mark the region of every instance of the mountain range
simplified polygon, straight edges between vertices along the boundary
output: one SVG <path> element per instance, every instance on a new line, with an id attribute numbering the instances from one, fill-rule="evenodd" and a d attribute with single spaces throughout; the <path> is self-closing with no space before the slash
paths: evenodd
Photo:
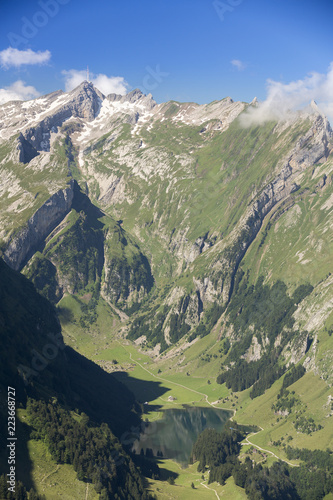
<path id="1" fill-rule="evenodd" d="M 108 311 L 102 327 L 111 330 L 115 338 L 127 339 L 162 369 L 171 366 L 179 373 L 194 372 L 207 363 L 218 382 L 237 393 L 248 390 L 251 401 L 261 396 L 293 366 L 300 365 L 329 388 L 333 382 L 333 345 L 332 228 L 333 134 L 330 124 L 313 101 L 308 108 L 289 114 L 283 121 L 248 120 L 260 107 L 255 98 L 251 103 L 235 102 L 230 97 L 204 105 L 172 101 L 158 105 L 151 96 L 135 90 L 124 96 L 113 94 L 106 96 L 86 81 L 70 92 L 57 91 L 30 101 L 13 101 L 0 106 L 0 243 L 3 274 L 15 283 L 25 275 L 50 307 L 57 311 L 64 330 L 74 320 L 76 330 L 88 336 Z M 331 421 L 326 418 L 326 446 L 332 446 Z M 206 339 L 213 339 L 214 364 L 205 349 Z M 20 358 L 11 344 L 12 374 Z M 110 422 L 111 430 L 119 434 L 118 423 Z M 27 330 L 22 334 L 29 345 L 31 341 Z"/>

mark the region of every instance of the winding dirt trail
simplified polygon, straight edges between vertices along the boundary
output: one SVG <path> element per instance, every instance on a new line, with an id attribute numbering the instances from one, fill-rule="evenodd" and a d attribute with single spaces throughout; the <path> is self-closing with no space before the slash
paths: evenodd
<path id="1" fill-rule="evenodd" d="M 286 463 L 292 467 L 297 467 L 301 466 L 298 464 L 294 464 L 286 460 L 279 457 L 274 453 L 266 449 L 262 448 L 249 440 L 249 437 L 251 437 L 255 435 L 264 430 L 261 426 L 257 426 L 260 427 L 260 431 L 253 433 L 248 437 L 245 438 L 245 443 L 242 443 L 243 445 L 248 444 L 253 446 L 261 451 L 265 452 L 270 454 L 279 460 L 280 460 Z"/>
<path id="2" fill-rule="evenodd" d="M 167 384 L 172 384 L 190 391 L 200 395 L 204 397 L 207 403 L 211 406 L 216 408 L 217 407 L 213 404 L 215 403 L 210 403 L 208 399 L 208 395 L 195 390 L 178 383 L 177 383 L 156 375 L 151 372 L 140 363 L 137 360 L 133 359 L 131 352 L 130 354 L 129 352 L 130 360 L 137 364 L 144 370 L 152 376 L 160 380 L 169 383 Z"/>
<path id="3" fill-rule="evenodd" d="M 220 498 L 217 492 L 217 491 L 212 488 L 208 487 L 207 485 L 202 482 L 200 484 L 209 490 L 214 492 L 218 500 L 220 500 Z"/>
<path id="4" fill-rule="evenodd" d="M 41 480 L 41 482 L 45 482 L 43 481 L 48 478 L 59 470 L 60 466 L 61 465 L 57 465 L 56 469 L 49 473 L 45 475 L 44 476 Z"/>

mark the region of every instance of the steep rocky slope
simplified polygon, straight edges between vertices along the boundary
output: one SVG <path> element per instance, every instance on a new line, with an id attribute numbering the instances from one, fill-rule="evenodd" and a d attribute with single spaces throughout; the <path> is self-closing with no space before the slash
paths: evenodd
<path id="1" fill-rule="evenodd" d="M 5 260 L 15 269 L 23 269 L 43 294 L 56 303 L 66 294 L 84 297 L 91 314 L 81 324 L 94 321 L 96 301 L 104 299 L 127 314 L 134 314 L 128 336 L 164 350 L 180 341 L 192 343 L 209 332 L 223 314 L 220 337 L 235 344 L 235 352 L 249 361 L 280 349 L 287 363 L 300 361 L 315 337 L 317 328 L 331 328 L 332 292 L 329 282 L 331 248 L 332 178 L 332 131 L 329 123 L 313 103 L 311 108 L 291 115 L 285 122 L 271 122 L 245 127 L 239 117 L 257 103 L 245 104 L 228 98 L 205 105 L 173 102 L 159 104 L 136 89 L 125 96 L 101 94 L 91 83 L 85 82 L 70 93 L 56 92 L 32 101 L 7 103 L 0 108 L 1 246 Z M 238 291 L 248 295 L 263 277 L 264 290 L 273 289 L 279 279 L 284 285 L 282 294 L 287 303 L 299 285 L 312 285 L 290 305 L 290 323 L 279 322 L 274 339 L 269 340 L 268 325 L 247 319 L 244 327 L 235 326 L 237 314 L 236 308 Z M 308 356 L 307 368 L 318 366 Z M 302 332 L 297 343 L 291 332 Z M 316 303 L 316 320 L 310 320 Z"/>

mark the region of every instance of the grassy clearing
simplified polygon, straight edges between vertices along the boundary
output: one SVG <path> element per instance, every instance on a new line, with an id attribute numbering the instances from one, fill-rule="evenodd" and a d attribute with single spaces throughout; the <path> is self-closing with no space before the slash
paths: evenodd
<path id="1" fill-rule="evenodd" d="M 91 360 L 96 361 L 99 357 L 101 352 L 108 348 L 109 343 L 111 343 L 116 331 L 119 329 L 120 322 L 119 318 L 102 298 L 100 298 L 97 307 L 97 321 L 88 328 L 83 329 L 79 322 L 82 315 L 81 304 L 79 300 L 73 296 L 69 295 L 65 295 L 58 304 L 58 313 L 62 328 L 63 335 L 66 343 Z"/>
<path id="2" fill-rule="evenodd" d="M 250 438 L 251 442 L 272 452 L 284 459 L 286 458 L 282 444 L 288 444 L 293 447 L 315 449 L 321 449 L 332 448 L 333 444 L 333 417 L 326 417 L 327 411 L 324 407 L 331 392 L 330 388 L 321 379 L 310 372 L 288 388 L 291 392 L 294 390 L 306 409 L 305 415 L 313 417 L 315 421 L 322 424 L 324 428 L 309 435 L 299 432 L 297 432 L 293 424 L 295 420 L 295 413 L 293 412 L 287 416 L 275 415 L 271 407 L 276 400 L 277 395 L 281 387 L 281 381 L 277 381 L 266 393 L 259 397 L 252 400 L 245 398 L 241 405 L 244 407 L 237 412 L 236 418 L 239 423 L 247 423 L 254 422 L 263 428 L 263 431 Z M 281 441 L 281 445 L 274 447 L 271 443 Z"/>
<path id="3" fill-rule="evenodd" d="M 219 497 L 236 500 L 242 500 L 247 498 L 244 491 L 235 485 L 232 477 L 228 479 L 225 486 L 222 486 L 217 483 L 208 484 L 208 473 L 205 473 L 203 480 L 202 474 L 197 471 L 198 463 L 191 465 L 185 469 L 180 467 L 177 463 L 170 460 L 159 460 L 159 466 L 162 470 L 162 477 L 163 481 L 155 481 L 149 480 L 150 491 L 157 495 L 158 499 L 169 498 L 183 500 L 192 500 L 192 498 L 205 499 L 217 499 L 216 492 Z M 175 485 L 170 485 L 166 480 L 172 473 L 179 476 L 175 480 Z M 194 488 L 191 487 L 193 482 Z"/>
<path id="4" fill-rule="evenodd" d="M 281 387 L 281 381 L 277 381 L 265 394 L 253 400 L 249 398 L 249 391 L 231 395 L 224 385 L 216 385 L 216 376 L 220 371 L 221 357 L 212 357 L 210 362 L 202 361 L 200 353 L 218 354 L 217 332 L 201 339 L 190 347 L 179 360 L 169 359 L 162 357 L 159 361 L 155 361 L 143 352 L 138 352 L 136 347 L 114 335 L 120 323 L 105 302 L 101 301 L 99 305 L 101 312 L 96 330 L 87 332 L 72 323 L 62 324 L 67 341 L 81 352 L 96 362 L 117 360 L 116 376 L 123 380 L 136 395 L 138 399 L 167 408 L 184 403 L 206 405 L 207 401 L 206 394 L 210 403 L 225 399 L 224 403 L 219 404 L 219 407 L 237 409 L 237 420 L 241 423 L 249 423 L 256 422 L 266 430 L 254 437 L 256 443 L 273 451 L 284 453 L 268 443 L 277 441 L 285 435 L 292 436 L 291 445 L 313 447 L 319 444 L 325 448 L 325 441 L 332 444 L 331 431 L 331 418 L 327 418 L 323 407 L 331 391 L 324 382 L 310 372 L 289 389 L 294 390 L 306 407 L 306 411 L 319 423 L 324 426 L 322 430 L 316 432 L 311 436 L 296 432 L 293 423 L 294 416 L 282 417 L 275 416 L 271 408 Z M 67 307 L 72 311 L 74 319 L 78 319 L 80 311 L 73 297 L 66 297 L 60 302 L 60 307 Z M 156 382 L 156 389 L 152 386 L 147 394 L 143 380 Z M 115 330 L 110 332 L 110 320 L 114 322 Z M 331 337 L 323 333 L 322 337 L 329 343 Z M 172 402 L 167 401 L 170 395 L 178 399 Z M 127 371 L 130 377 L 124 376 L 123 371 Z"/>
<path id="5" fill-rule="evenodd" d="M 290 391 L 295 390 L 307 414 L 324 427 L 310 435 L 297 432 L 293 424 L 296 416 L 292 413 L 286 417 L 275 415 L 271 407 L 275 402 L 282 383 L 278 381 L 263 395 L 253 400 L 249 398 L 249 390 L 231 395 L 224 385 L 217 385 L 215 375 L 219 372 L 220 358 L 214 359 L 210 362 L 198 362 L 196 355 L 204 348 L 213 354 L 217 348 L 210 336 L 203 338 L 186 351 L 186 359 L 184 366 L 175 364 L 174 360 L 162 359 L 158 363 L 142 352 L 138 352 L 135 346 L 114 338 L 111 333 L 94 337 L 95 344 L 91 345 L 92 337 L 81 332 L 73 342 L 81 352 L 97 362 L 117 360 L 115 376 L 129 387 L 140 401 L 149 401 L 150 405 L 158 405 L 161 409 L 174 408 L 183 404 L 192 404 L 204 406 L 219 400 L 218 407 L 237 411 L 235 419 L 240 423 L 260 425 L 264 430 L 253 437 L 252 442 L 284 458 L 283 440 L 280 446 L 275 446 L 271 443 L 290 437 L 288 443 L 295 447 L 307 447 L 311 449 L 318 447 L 324 449 L 328 446 L 333 446 L 333 417 L 326 418 L 328 412 L 324 407 L 331 392 L 325 382 L 311 372 L 307 374 L 289 388 Z M 147 415 L 149 419 L 157 419 L 156 412 Z M 173 401 L 168 401 L 169 395 L 177 399 Z"/>
<path id="6" fill-rule="evenodd" d="M 295 419 L 294 412 L 286 417 L 275 415 L 271 407 L 275 400 L 283 382 L 278 381 L 263 395 L 253 400 L 249 398 L 250 389 L 241 393 L 231 395 L 224 386 L 217 386 L 214 381 L 209 385 L 202 378 L 179 373 L 175 374 L 166 372 L 155 375 L 157 366 L 154 367 L 154 373 L 152 373 L 151 363 L 146 364 L 141 367 L 137 364 L 130 373 L 132 378 L 141 377 L 145 380 L 159 379 L 162 387 L 169 390 L 157 399 L 151 401 L 152 404 L 162 404 L 162 408 L 175 407 L 183 403 L 201 405 L 206 404 L 206 398 L 197 397 L 197 392 L 189 392 L 189 389 L 206 394 L 209 402 L 217 401 L 218 397 L 225 398 L 225 402 L 217 405 L 222 408 L 237 410 L 235 418 L 238 423 L 247 424 L 255 424 L 260 426 L 264 429 L 249 439 L 252 443 L 273 453 L 282 459 L 287 459 L 283 447 L 284 442 L 294 447 L 305 447 L 311 449 L 333 447 L 333 417 L 327 417 L 327 410 L 324 406 L 331 392 L 325 382 L 311 372 L 307 374 L 287 389 L 295 391 L 306 411 L 306 415 L 314 418 L 315 422 L 323 424 L 323 429 L 309 435 L 296 431 L 293 423 Z M 126 346 L 126 350 L 131 349 L 133 358 L 144 364 L 146 358 L 134 353 L 135 349 L 133 346 Z M 271 465 L 276 458 L 268 454 L 267 465 Z M 169 394 L 178 399 L 172 402 L 166 401 Z M 154 412 L 148 415 L 149 419 L 156 419 L 156 413 Z M 135 391 L 135 383 L 131 380 L 131 387 Z M 273 445 L 273 442 L 281 441 L 280 445 Z M 188 388 L 183 388 L 176 384 L 180 384 Z"/>
<path id="7" fill-rule="evenodd" d="M 72 466 L 65 464 L 57 465 L 47 450 L 45 444 L 39 440 L 29 439 L 28 444 L 29 457 L 32 463 L 32 480 L 39 494 L 44 494 L 47 500 L 55 500 L 62 498 L 69 500 L 85 499 L 88 500 L 98 500 L 99 495 L 97 495 L 92 485 L 88 485 L 88 494 L 86 497 L 87 489 L 87 485 L 77 479 L 76 474 Z M 22 422 L 26 422 L 26 411 L 21 409 L 17 411 L 17 417 Z"/>
<path id="8" fill-rule="evenodd" d="M 128 359 L 131 363 L 131 367 L 129 372 L 130 378 L 125 380 L 121 373 L 115 374 L 126 383 L 131 390 L 142 399 L 147 400 L 153 405 L 157 404 L 166 407 L 174 407 L 179 404 L 188 404 L 195 402 L 205 405 L 207 404 L 205 394 L 200 392 L 197 388 L 187 386 L 182 387 L 183 384 L 177 380 L 172 380 L 161 375 L 156 375 L 151 372 L 149 358 L 143 355 L 139 355 L 133 346 L 129 345 L 123 348 L 127 353 Z M 141 384 L 136 380 L 154 381 L 159 383 L 159 386 L 163 388 L 163 395 L 156 397 L 156 393 L 150 393 L 148 398 L 148 392 L 143 387 L 139 393 L 135 392 Z M 167 401 L 169 396 L 176 398 L 176 401 L 171 402 Z"/>

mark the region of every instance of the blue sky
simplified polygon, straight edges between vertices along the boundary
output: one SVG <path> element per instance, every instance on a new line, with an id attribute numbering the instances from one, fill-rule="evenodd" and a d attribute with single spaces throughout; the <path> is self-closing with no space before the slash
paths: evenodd
<path id="1" fill-rule="evenodd" d="M 317 101 L 322 97 L 329 110 L 333 100 L 333 67 L 329 65 L 333 60 L 333 2 L 329 0 L 310 1 L 304 0 L 156 0 L 126 1 L 100 0 L 1 0 L 0 33 L 0 99 L 4 100 L 11 91 L 26 98 L 60 89 L 68 90 L 83 77 L 85 68 L 89 66 L 93 81 L 99 82 L 105 91 L 116 90 L 124 91 L 139 87 L 146 93 L 151 92 L 157 102 L 170 100 L 206 102 L 230 96 L 235 100 L 251 101 L 256 95 L 262 101 L 275 89 L 273 80 L 283 92 L 304 92 L 304 85 Z M 298 81 L 298 87 L 291 89 L 290 84 Z"/>

